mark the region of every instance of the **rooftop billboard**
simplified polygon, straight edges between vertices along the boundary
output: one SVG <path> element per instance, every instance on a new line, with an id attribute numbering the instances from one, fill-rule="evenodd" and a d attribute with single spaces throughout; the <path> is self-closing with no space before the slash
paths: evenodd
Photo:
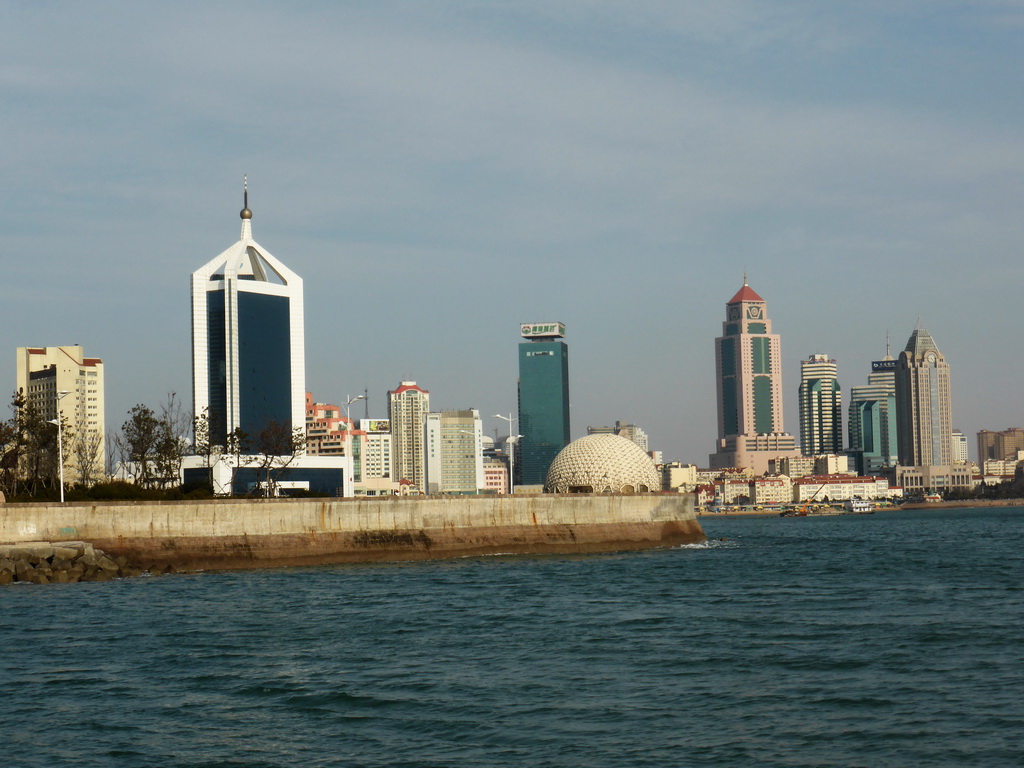
<path id="1" fill-rule="evenodd" d="M 562 338 L 565 334 L 565 324 L 558 322 L 550 323 L 525 323 L 521 325 L 521 337 L 530 339 L 553 338 Z"/>

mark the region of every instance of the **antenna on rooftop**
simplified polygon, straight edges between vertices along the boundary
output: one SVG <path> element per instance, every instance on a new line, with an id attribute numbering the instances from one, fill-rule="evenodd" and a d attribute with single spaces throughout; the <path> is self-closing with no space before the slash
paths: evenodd
<path id="1" fill-rule="evenodd" d="M 364 418 L 369 419 L 369 411 L 368 388 L 364 388 Z"/>

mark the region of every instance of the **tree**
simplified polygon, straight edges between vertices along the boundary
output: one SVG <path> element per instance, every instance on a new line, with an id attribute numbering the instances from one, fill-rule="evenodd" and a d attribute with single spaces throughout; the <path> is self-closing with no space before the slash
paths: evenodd
<path id="1" fill-rule="evenodd" d="M 158 422 L 156 443 L 154 447 L 154 481 L 159 488 L 166 488 L 180 485 L 181 467 L 189 448 L 186 436 L 192 418 L 184 409 L 175 392 L 171 392 L 162 406 Z"/>
<path id="2" fill-rule="evenodd" d="M 10 405 L 13 415 L 0 431 L 0 473 L 5 494 L 13 497 L 19 495 L 33 497 L 45 491 L 57 488 L 59 473 L 58 426 L 46 419 L 44 414 L 30 401 L 22 389 L 13 393 Z M 74 433 L 66 419 L 61 415 L 62 436 L 66 446 L 74 441 Z"/>
<path id="3" fill-rule="evenodd" d="M 212 464 L 212 458 L 216 450 L 210 439 L 210 423 L 208 410 L 205 406 L 202 413 L 196 415 L 193 419 L 193 454 L 204 458 L 205 467 L 209 468 Z"/>
<path id="4" fill-rule="evenodd" d="M 160 424 L 152 409 L 142 404 L 137 404 L 129 412 L 129 419 L 123 424 L 121 435 L 123 456 L 128 470 L 134 477 L 136 482 L 144 487 L 150 487 L 153 482 L 154 461 L 160 436 Z"/>
<path id="5" fill-rule="evenodd" d="M 278 484 L 283 473 L 305 449 L 306 443 L 304 428 L 291 429 L 288 424 L 271 420 L 260 433 L 256 442 L 257 455 L 255 459 L 256 465 L 256 485 L 254 491 L 267 496 L 276 496 Z"/>
<path id="6" fill-rule="evenodd" d="M 80 434 L 74 442 L 72 449 L 74 465 L 77 471 L 78 482 L 89 487 L 101 478 L 95 477 L 97 462 L 101 457 L 104 441 L 102 435 L 97 432 Z"/>

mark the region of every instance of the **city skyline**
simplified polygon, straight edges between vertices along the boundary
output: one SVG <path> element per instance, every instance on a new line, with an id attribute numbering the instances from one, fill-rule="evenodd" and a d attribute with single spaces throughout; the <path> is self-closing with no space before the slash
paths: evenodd
<path id="1" fill-rule="evenodd" d="M 403 379 L 430 387 L 438 409 L 478 408 L 488 435 L 516 405 L 515 327 L 536 318 L 558 318 L 572 328 L 572 437 L 617 420 L 641 426 L 665 458 L 703 463 L 716 432 L 713 345 L 722 304 L 745 272 L 771 304 L 775 331 L 783 335 L 784 429 L 797 435 L 799 360 L 824 351 L 838 361 L 844 394 L 884 352 L 886 334 L 902 339 L 921 319 L 957 373 L 952 402 L 957 426 L 969 435 L 1024 423 L 1017 392 L 1024 360 L 991 352 L 1015 346 L 1012 323 L 990 323 L 987 308 L 1015 305 L 1024 227 L 1018 213 L 1024 185 L 1023 96 L 1016 86 L 1022 13 L 1001 3 L 826 6 L 801 2 L 764 8 L 741 2 L 588 6 L 434 4 L 428 9 L 310 3 L 297 10 L 252 5 L 242 14 L 198 5 L 142 10 L 121 2 L 66 8 L 57 16 L 30 5 L 3 9 L 0 33 L 7 54 L 0 75 L 5 134 L 0 240 L 7 276 L 0 288 L 9 319 L 0 333 L 12 386 L 16 347 L 80 344 L 106 362 L 107 428 L 116 428 L 132 406 L 190 392 L 189 312 L 180 277 L 208 259 L 210 245 L 234 239 L 242 173 L 248 173 L 261 238 L 306 280 L 307 387 L 332 402 L 368 389 L 372 415 L 384 416 L 387 390 Z M 260 59 L 236 55 L 221 43 L 240 34 L 271 52 Z"/>

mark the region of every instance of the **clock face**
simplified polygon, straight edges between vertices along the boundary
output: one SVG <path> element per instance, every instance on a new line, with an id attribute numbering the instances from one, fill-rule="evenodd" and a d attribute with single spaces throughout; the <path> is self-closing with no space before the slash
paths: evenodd
<path id="1" fill-rule="evenodd" d="M 929 353 L 927 356 L 927 360 L 929 363 L 933 363 L 936 361 L 936 357 L 933 353 Z"/>
<path id="2" fill-rule="evenodd" d="M 763 316 L 763 309 L 758 306 L 750 306 L 747 311 L 747 315 L 748 319 L 761 319 Z"/>
<path id="3" fill-rule="evenodd" d="M 733 320 L 738 320 L 740 317 L 740 308 L 737 306 L 731 306 L 728 310 L 728 319 Z"/>

